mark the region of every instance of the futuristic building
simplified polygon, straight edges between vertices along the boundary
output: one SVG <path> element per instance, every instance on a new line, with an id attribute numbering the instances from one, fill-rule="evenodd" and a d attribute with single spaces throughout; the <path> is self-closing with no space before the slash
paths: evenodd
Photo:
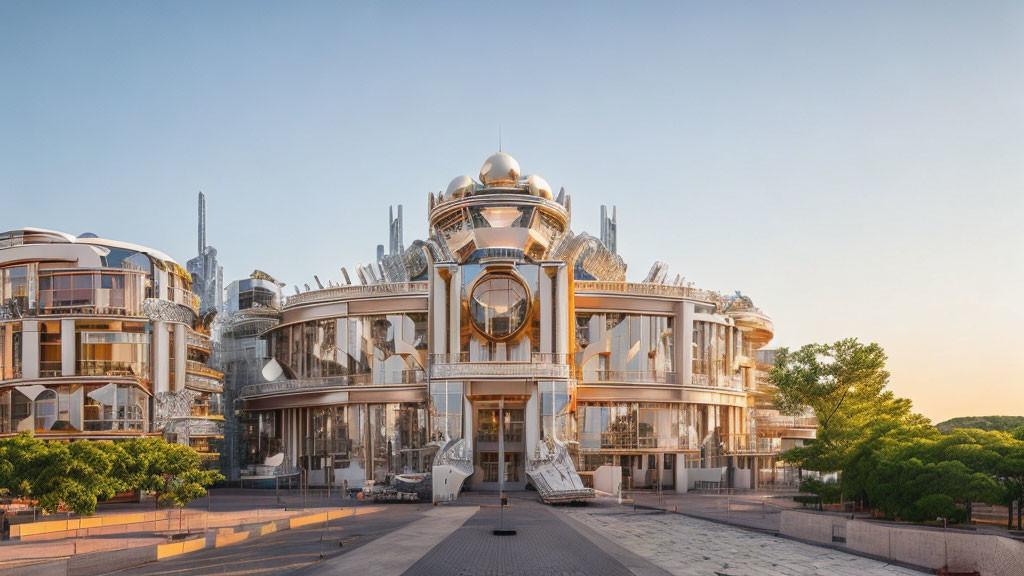
<path id="1" fill-rule="evenodd" d="M 199 191 L 198 200 L 198 256 L 186 262 L 186 268 L 193 279 L 193 291 L 200 299 L 200 312 L 205 313 L 211 310 L 220 310 L 223 305 L 223 269 L 219 264 L 217 258 L 217 249 L 206 244 L 206 210 L 205 195 Z"/>
<path id="2" fill-rule="evenodd" d="M 220 398 L 222 374 L 206 366 L 211 350 L 208 327 L 199 316 L 199 300 L 192 290 L 192 277 L 171 258 L 153 249 L 85 234 L 79 237 L 41 229 L 29 228 L 0 233 L 0 436 L 29 430 L 49 439 L 105 439 L 156 434 L 195 448 L 209 460 L 216 460 L 221 432 Z"/>
<path id="3" fill-rule="evenodd" d="M 274 422 L 263 422 L 256 414 L 242 412 L 238 403 L 238 391 L 245 386 L 265 381 L 262 375 L 262 369 L 269 359 L 266 341 L 260 336 L 278 324 L 282 301 L 281 284 L 264 272 L 256 270 L 247 278 L 229 283 L 220 322 L 214 326 L 217 333 L 212 364 L 224 374 L 225 440 L 221 458 L 222 473 L 230 480 L 238 480 L 240 470 L 251 464 L 260 464 L 268 454 L 282 451 L 278 441 L 264 431 L 274 430 Z"/>
<path id="4" fill-rule="evenodd" d="M 407 474 L 433 473 L 434 499 L 454 499 L 462 488 L 535 487 L 547 501 L 585 497 L 600 466 L 618 466 L 625 486 L 685 490 L 702 481 L 747 488 L 769 482 L 779 437 L 758 436 L 756 416 L 763 376 L 755 354 L 773 338 L 773 321 L 743 296 L 728 297 L 668 278 L 666 265 L 657 262 L 643 283 L 626 282 L 626 263 L 615 253 L 616 217 L 602 210 L 601 239 L 571 231 L 571 198 L 536 175 L 524 175 L 514 157 L 500 152 L 487 158 L 477 177 L 457 176 L 442 193 L 429 195 L 429 237 L 402 246 L 401 217 L 391 220 L 390 252 L 372 264 L 357 267 L 358 285 L 342 270 L 345 284 L 298 292 L 284 301 L 279 324 L 264 335 L 272 358 L 262 372 L 265 381 L 242 386 L 238 394 L 268 440 L 262 458 L 280 449 L 290 469 L 305 469 L 309 484 L 385 484 Z"/>

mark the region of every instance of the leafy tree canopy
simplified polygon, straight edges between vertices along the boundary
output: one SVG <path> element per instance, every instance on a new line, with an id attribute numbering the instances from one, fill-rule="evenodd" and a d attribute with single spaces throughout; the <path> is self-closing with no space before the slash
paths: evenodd
<path id="1" fill-rule="evenodd" d="M 911 401 L 897 397 L 887 389 L 890 374 L 885 369 L 886 356 L 883 349 L 876 343 L 865 345 L 854 339 L 846 339 L 830 344 L 811 344 L 794 351 L 784 348 L 777 352 L 775 365 L 769 375 L 775 390 L 774 403 L 785 413 L 795 414 L 811 408 L 819 423 L 817 438 L 806 445 L 786 452 L 783 458 L 804 468 L 824 472 L 843 470 L 852 451 L 865 437 L 865 431 L 890 429 L 906 425 L 916 426 L 929 423 L 926 419 L 911 412 Z"/>
<path id="2" fill-rule="evenodd" d="M 1024 427 L 1024 416 L 969 416 L 967 417 L 957 417 L 935 424 L 935 427 L 946 434 L 957 428 L 967 429 L 977 429 L 989 431 L 999 431 L 1010 432 L 1019 427 Z"/>

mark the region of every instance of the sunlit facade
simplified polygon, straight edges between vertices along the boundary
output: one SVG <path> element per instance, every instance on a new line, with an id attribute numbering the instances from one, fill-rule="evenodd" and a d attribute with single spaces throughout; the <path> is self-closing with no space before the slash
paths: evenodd
<path id="1" fill-rule="evenodd" d="M 457 176 L 444 192 L 429 196 L 429 237 L 392 252 L 355 271 L 360 284 L 352 284 L 343 268 L 344 283 L 299 292 L 285 300 L 278 325 L 264 334 L 271 358 L 257 382 L 239 389 L 239 396 L 266 439 L 262 458 L 280 450 L 289 469 L 304 470 L 309 484 L 386 485 L 398 476 L 433 473 L 435 500 L 456 499 L 459 489 L 535 488 L 554 502 L 559 493 L 585 497 L 599 466 L 620 466 L 625 486 L 685 490 L 719 473 L 718 482 L 741 488 L 770 483 L 780 433 L 758 434 L 758 408 L 766 401 L 764 366 L 755 357 L 773 336 L 772 320 L 743 295 L 727 297 L 667 278 L 666 266 L 658 262 L 642 283 L 625 282 L 626 263 L 615 252 L 615 220 L 602 215 L 602 240 L 570 230 L 571 198 L 536 175 L 522 175 L 515 159 L 501 152 L 487 159 L 477 178 Z"/>
<path id="2" fill-rule="evenodd" d="M 51 440 L 103 439 L 162 434 L 174 441 L 193 446 L 209 460 L 216 460 L 222 435 L 220 401 L 222 374 L 206 366 L 212 349 L 208 330 L 198 316 L 198 300 L 191 290 L 191 276 L 170 257 L 146 247 L 84 235 L 77 237 L 58 232 L 28 228 L 0 233 L 0 436 L 29 431 Z"/>

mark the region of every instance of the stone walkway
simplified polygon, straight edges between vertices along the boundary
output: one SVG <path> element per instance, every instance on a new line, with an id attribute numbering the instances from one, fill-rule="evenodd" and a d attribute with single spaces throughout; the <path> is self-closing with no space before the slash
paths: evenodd
<path id="1" fill-rule="evenodd" d="M 600 548 L 556 516 L 552 508 L 527 499 L 512 498 L 511 506 L 504 510 L 505 521 L 515 527 L 519 533 L 513 536 L 494 536 L 491 531 L 498 525 L 498 506 L 486 506 L 408 569 L 404 576 L 450 575 L 457 576 L 549 576 L 630 576 L 634 574 L 608 552 Z"/>
<path id="2" fill-rule="evenodd" d="M 920 576 L 920 572 L 825 548 L 813 546 L 762 533 L 740 529 L 671 513 L 634 512 L 628 508 L 595 506 L 586 508 L 564 508 L 559 511 L 672 574 L 691 576 L 848 576 L 854 574 L 861 576 Z"/>

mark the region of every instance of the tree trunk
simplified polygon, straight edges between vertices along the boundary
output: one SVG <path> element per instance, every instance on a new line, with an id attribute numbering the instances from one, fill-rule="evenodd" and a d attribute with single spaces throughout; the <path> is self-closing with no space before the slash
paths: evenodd
<path id="1" fill-rule="evenodd" d="M 972 522 L 973 503 L 970 499 L 966 504 L 967 522 L 968 523 Z"/>
<path id="2" fill-rule="evenodd" d="M 1018 531 L 1022 530 L 1022 502 L 1019 498 L 1017 501 L 1017 529 Z"/>
<path id="3" fill-rule="evenodd" d="M 1008 527 L 1007 525 L 1008 530 L 1012 530 L 1013 526 L 1014 501 L 1010 500 L 1008 504 Z"/>

